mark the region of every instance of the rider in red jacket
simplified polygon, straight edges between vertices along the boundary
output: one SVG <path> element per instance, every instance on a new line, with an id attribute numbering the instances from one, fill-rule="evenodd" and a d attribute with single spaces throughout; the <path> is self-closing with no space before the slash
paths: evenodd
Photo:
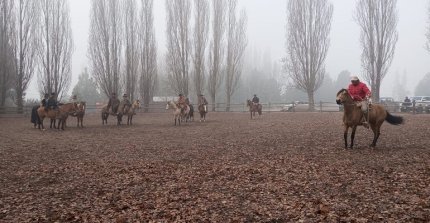
<path id="1" fill-rule="evenodd" d="M 368 88 L 366 84 L 360 81 L 357 76 L 352 76 L 351 79 L 351 83 L 348 88 L 348 91 L 352 98 L 361 108 L 364 114 L 364 119 L 363 123 L 362 123 L 364 127 L 368 128 L 368 123 L 366 122 L 368 118 L 368 111 L 369 105 L 371 102 L 370 98 L 371 96 L 371 92 Z"/>

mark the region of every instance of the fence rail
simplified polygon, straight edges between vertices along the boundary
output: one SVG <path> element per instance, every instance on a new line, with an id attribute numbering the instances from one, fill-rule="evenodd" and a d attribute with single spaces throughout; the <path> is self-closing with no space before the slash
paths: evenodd
<path id="1" fill-rule="evenodd" d="M 309 112 L 308 104 L 277 102 L 269 102 L 267 103 L 261 103 L 263 107 L 263 112 L 267 113 L 274 112 Z M 401 102 L 393 102 L 389 103 L 382 103 L 389 112 L 400 112 L 421 113 L 430 113 L 430 103 L 426 103 L 412 104 L 408 107 L 404 107 Z M 218 103 L 214 104 L 209 104 L 207 109 L 211 112 L 247 112 L 250 110 L 245 103 L 234 103 L 229 106 L 225 103 Z M 21 111 L 16 107 L 0 107 L 0 115 L 3 117 L 11 116 L 12 117 L 24 115 L 28 117 L 31 113 L 32 106 L 25 106 Z M 315 103 L 313 112 L 338 112 L 343 110 L 342 107 L 332 102 L 324 102 L 320 101 Z M 150 113 L 160 113 L 167 112 L 165 103 L 159 102 L 157 103 L 152 103 L 147 106 L 143 106 L 136 112 L 141 113 L 147 112 Z M 102 106 L 91 105 L 87 105 L 86 110 L 87 113 L 96 113 L 101 111 Z M 194 110 L 198 110 L 195 105 Z"/>

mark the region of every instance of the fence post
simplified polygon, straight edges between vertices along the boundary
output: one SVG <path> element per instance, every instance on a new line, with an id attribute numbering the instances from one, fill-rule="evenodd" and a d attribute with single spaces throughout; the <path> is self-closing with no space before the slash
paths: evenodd
<path id="1" fill-rule="evenodd" d="M 322 105 L 323 105 L 322 101 L 320 101 L 320 112 L 322 113 L 323 112 L 322 109 Z"/>
<path id="2" fill-rule="evenodd" d="M 295 102 L 293 100 L 292 105 L 292 111 L 295 112 Z"/>
<path id="3" fill-rule="evenodd" d="M 416 114 L 416 102 L 414 99 L 412 103 L 413 107 L 413 114 Z"/>

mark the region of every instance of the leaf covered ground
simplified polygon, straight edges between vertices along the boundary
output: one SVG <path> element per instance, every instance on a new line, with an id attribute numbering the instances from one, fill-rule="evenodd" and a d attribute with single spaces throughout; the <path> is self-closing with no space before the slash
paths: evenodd
<path id="1" fill-rule="evenodd" d="M 136 115 L 133 126 L 116 126 L 111 118 L 108 126 L 102 126 L 99 114 L 91 114 L 84 118 L 85 129 L 75 128 L 76 120 L 68 120 L 68 128 L 64 131 L 49 130 L 41 131 L 34 129 L 27 118 L 0 118 L 0 222 L 137 222 L 141 221 L 170 222 L 318 222 L 430 222 L 430 115 L 404 115 L 406 122 L 403 126 L 394 126 L 384 123 L 379 143 L 376 149 L 368 148 L 372 138 L 371 131 L 360 127 L 357 132 L 355 150 L 344 150 L 341 113 L 267 113 L 257 120 L 250 120 L 248 113 L 209 113 L 207 122 L 185 123 L 181 126 L 173 126 L 172 115 L 168 113 Z"/>

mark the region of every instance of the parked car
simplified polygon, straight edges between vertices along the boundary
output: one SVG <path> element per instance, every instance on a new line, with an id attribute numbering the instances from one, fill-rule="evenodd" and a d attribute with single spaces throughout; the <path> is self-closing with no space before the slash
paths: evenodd
<path id="1" fill-rule="evenodd" d="M 391 97 L 380 97 L 380 102 L 388 111 L 393 112 L 397 112 L 402 109 L 399 108 L 402 106 Z"/>
<path id="2" fill-rule="evenodd" d="M 411 97 L 411 99 L 412 102 L 416 101 L 415 102 L 416 111 L 417 113 L 421 113 L 425 112 L 430 113 L 430 96 L 415 96 Z"/>

